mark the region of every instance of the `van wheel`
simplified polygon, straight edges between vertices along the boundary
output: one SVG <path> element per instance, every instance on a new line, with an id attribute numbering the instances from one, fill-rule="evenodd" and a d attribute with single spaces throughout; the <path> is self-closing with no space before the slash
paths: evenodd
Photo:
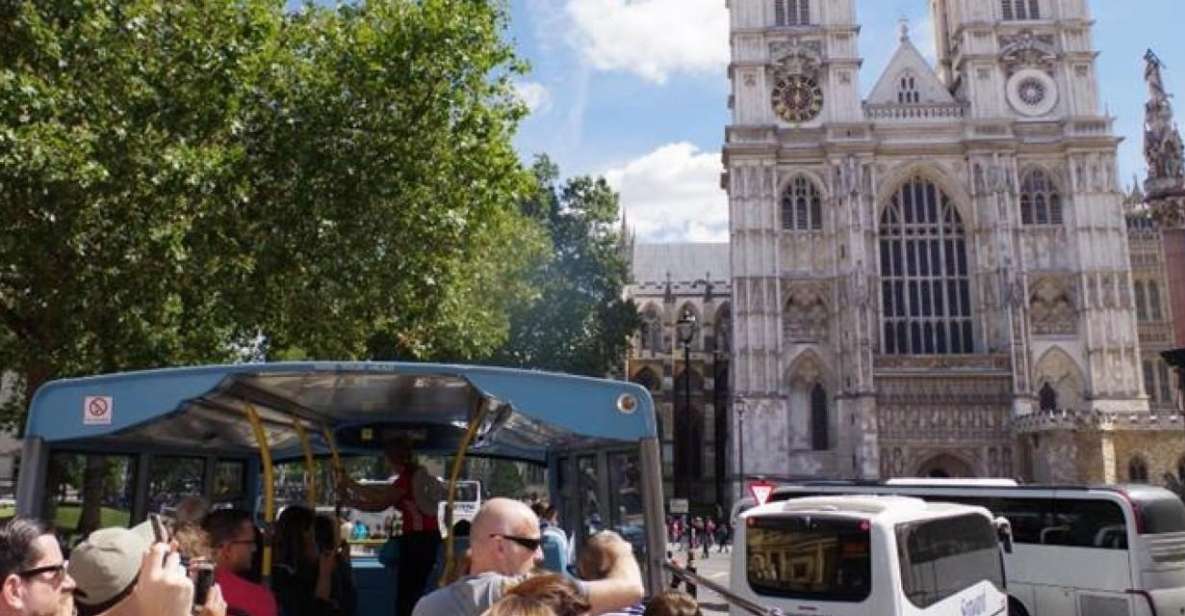
<path id="1" fill-rule="evenodd" d="M 1008 608 L 1007 613 L 1011 616 L 1029 616 L 1029 614 L 1021 602 L 1013 597 L 1009 597 L 1008 602 Z"/>

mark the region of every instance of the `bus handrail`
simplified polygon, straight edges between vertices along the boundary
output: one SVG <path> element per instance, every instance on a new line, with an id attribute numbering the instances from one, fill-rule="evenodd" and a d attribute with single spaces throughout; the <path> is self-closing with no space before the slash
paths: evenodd
<path id="1" fill-rule="evenodd" d="M 318 487 L 313 454 L 308 433 L 304 426 L 302 421 L 298 418 L 294 418 L 292 423 L 298 435 L 305 463 L 306 497 L 306 501 L 311 509 L 315 510 L 318 502 Z"/>
<path id="2" fill-rule="evenodd" d="M 252 426 L 257 443 L 260 449 L 261 469 L 264 475 L 264 523 L 270 526 L 275 520 L 274 479 L 274 468 L 269 444 L 258 413 L 253 405 L 248 402 L 244 408 L 247 417 Z M 272 552 L 269 541 L 263 545 L 262 565 L 261 567 L 264 578 L 270 577 Z"/>
<path id="3" fill-rule="evenodd" d="M 727 588 L 717 583 L 667 561 L 663 566 L 674 575 L 687 583 L 705 587 L 718 594 L 728 602 L 756 616 L 784 616 L 784 612 L 778 608 L 768 608 L 741 596 Z"/>
<path id="4" fill-rule="evenodd" d="M 467 428 L 459 447 L 451 469 L 447 488 L 446 519 L 446 527 L 449 531 L 445 541 L 445 561 L 440 581 L 442 587 L 451 579 L 455 567 L 454 546 L 456 533 L 452 529 L 457 484 L 466 454 L 466 452 L 483 421 L 490 406 L 487 399 L 483 397 L 479 399 L 476 411 Z"/>

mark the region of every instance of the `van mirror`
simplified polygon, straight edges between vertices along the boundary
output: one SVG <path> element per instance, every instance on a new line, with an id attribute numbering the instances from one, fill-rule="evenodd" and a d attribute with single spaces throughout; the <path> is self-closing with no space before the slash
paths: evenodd
<path id="1" fill-rule="evenodd" d="M 1013 536 L 1010 522 L 1006 517 L 995 517 L 994 524 L 996 531 L 998 540 L 1006 554 L 1011 554 L 1013 550 Z"/>

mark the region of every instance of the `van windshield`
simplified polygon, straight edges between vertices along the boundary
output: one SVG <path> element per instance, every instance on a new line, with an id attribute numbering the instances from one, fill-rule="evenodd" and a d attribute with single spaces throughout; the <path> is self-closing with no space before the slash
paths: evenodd
<path id="1" fill-rule="evenodd" d="M 753 517 L 747 519 L 746 539 L 748 584 L 755 592 L 762 595 L 820 601 L 861 602 L 871 593 L 871 547 L 868 521 L 823 516 L 795 515 L 791 516 Z"/>
<path id="2" fill-rule="evenodd" d="M 901 566 L 903 592 L 916 607 L 925 608 L 971 587 L 982 581 L 988 581 L 1001 591 L 1005 588 L 1003 565 L 993 524 L 983 515 L 969 514 L 900 525 L 897 527 L 898 549 Z"/>

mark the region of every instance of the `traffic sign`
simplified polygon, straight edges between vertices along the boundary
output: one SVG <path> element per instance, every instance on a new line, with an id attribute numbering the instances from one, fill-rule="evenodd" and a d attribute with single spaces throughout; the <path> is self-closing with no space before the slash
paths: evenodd
<path id="1" fill-rule="evenodd" d="M 755 481 L 750 483 L 749 488 L 750 493 L 756 502 L 758 506 L 764 505 L 772 493 L 775 485 L 767 481 Z"/>
<path id="2" fill-rule="evenodd" d="M 688 499 L 672 498 L 669 503 L 668 513 L 675 514 L 685 514 L 689 513 L 689 503 Z"/>

